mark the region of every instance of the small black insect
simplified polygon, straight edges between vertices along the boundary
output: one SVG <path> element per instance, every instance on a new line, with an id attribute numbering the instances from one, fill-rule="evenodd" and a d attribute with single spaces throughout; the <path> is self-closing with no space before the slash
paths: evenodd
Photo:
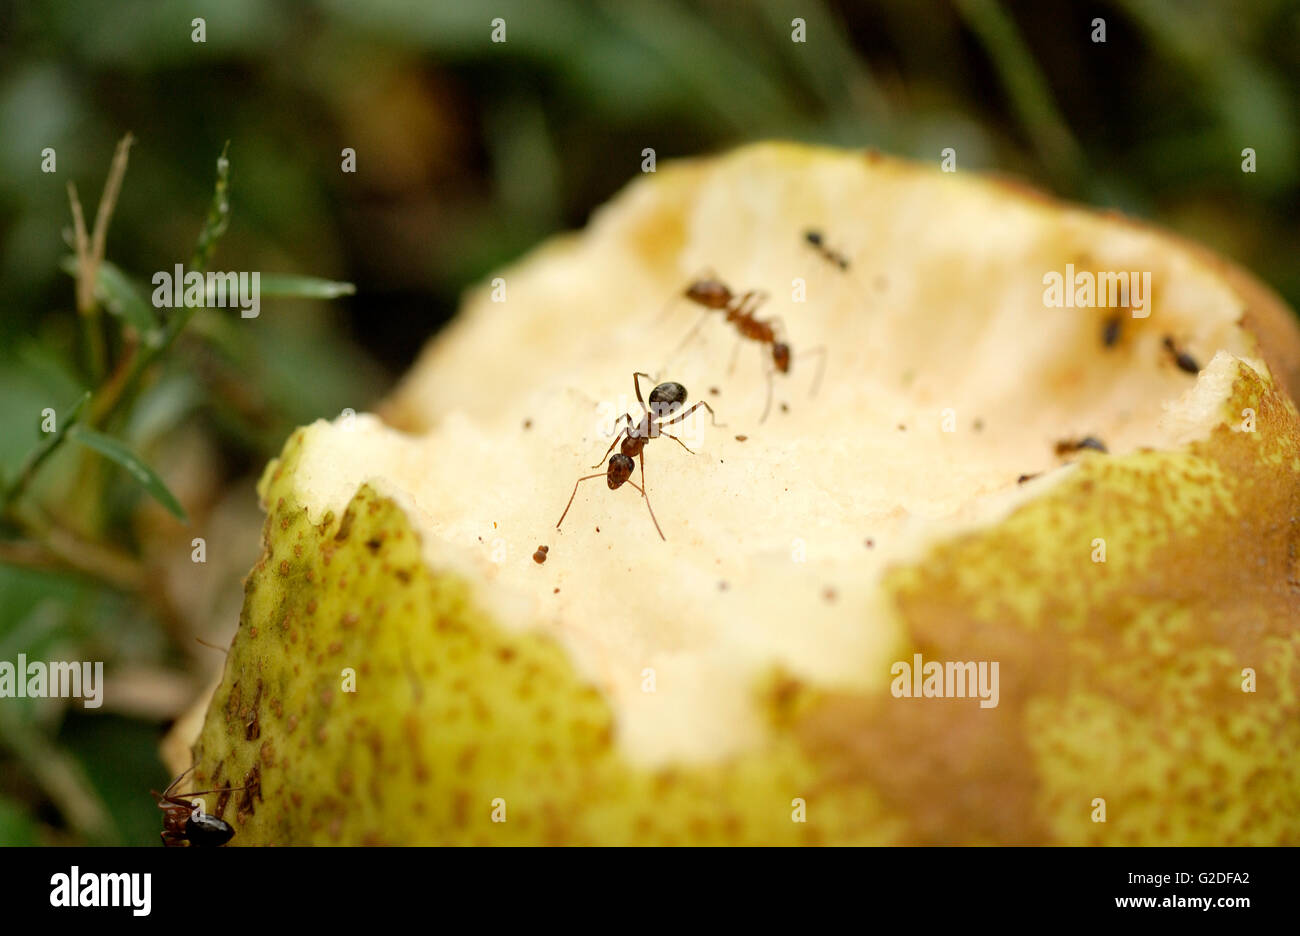
<path id="1" fill-rule="evenodd" d="M 1199 373 L 1200 367 L 1196 359 L 1188 353 L 1177 348 L 1172 336 L 1164 336 L 1162 344 L 1171 356 L 1174 362 L 1181 370 L 1194 375 Z"/>
<path id="2" fill-rule="evenodd" d="M 825 259 L 842 270 L 847 270 L 850 264 L 848 258 L 841 253 L 828 247 L 821 232 L 815 229 L 810 229 L 804 232 L 804 240 L 809 245 Z"/>
<path id="3" fill-rule="evenodd" d="M 213 793 L 236 792 L 247 788 L 227 788 L 178 794 L 171 792 L 192 769 L 192 766 L 175 779 L 161 794 L 151 791 L 164 815 L 164 829 L 160 837 L 165 846 L 218 847 L 227 844 L 234 836 L 234 829 L 223 820 L 204 812 L 201 802 L 187 800 L 181 797 L 193 797 Z"/>
<path id="4" fill-rule="evenodd" d="M 1087 449 L 1107 454 L 1107 449 L 1102 441 L 1091 435 L 1078 440 L 1062 440 L 1057 442 L 1055 446 L 1055 452 L 1058 457 L 1069 453 Z"/>
<path id="5" fill-rule="evenodd" d="M 1102 342 L 1104 347 L 1111 348 L 1115 346 L 1120 340 L 1122 327 L 1122 314 L 1116 313 L 1105 320 L 1103 324 L 1102 333 Z"/>

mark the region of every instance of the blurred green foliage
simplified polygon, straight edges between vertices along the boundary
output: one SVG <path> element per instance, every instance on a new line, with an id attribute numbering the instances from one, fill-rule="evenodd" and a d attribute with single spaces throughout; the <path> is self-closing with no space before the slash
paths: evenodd
<path id="1" fill-rule="evenodd" d="M 307 297 L 266 303 L 258 320 L 200 309 L 101 429 L 161 473 L 194 521 L 188 532 L 159 524 L 130 474 L 68 445 L 54 452 L 26 493 L 56 531 L 103 548 L 148 580 L 162 575 L 159 563 L 205 529 L 223 487 L 256 472 L 296 424 L 370 406 L 452 311 L 465 286 L 556 230 L 576 226 L 638 171 L 643 147 L 665 160 L 772 136 L 868 147 L 936 163 L 944 147 L 956 149 L 960 168 L 1007 171 L 1062 195 L 1147 216 L 1239 259 L 1300 306 L 1300 148 L 1300 6 L 1292 0 L 1055 2 L 978 0 L 711 0 L 366 0 L 227 0 L 0 3 L 0 475 L 11 480 L 41 440 L 40 411 L 63 411 L 102 383 L 74 299 L 67 181 L 75 180 L 90 214 L 117 141 L 129 130 L 136 138 L 96 286 L 106 349 L 119 356 L 133 333 L 146 347 L 167 332 L 148 302 L 150 274 L 191 258 L 213 195 L 213 161 L 229 140 L 229 225 L 215 246 L 214 269 L 312 274 L 357 289 L 264 278 L 263 290 Z M 168 782 L 155 752 L 168 717 L 98 713 L 30 700 L 0 700 L 0 842 L 153 842 L 160 823 L 146 790 Z M 14 552 L 0 567 L 0 661 L 23 653 L 105 661 L 107 671 L 144 667 L 201 681 L 187 640 L 204 627 L 137 580 L 62 562 L 35 569 Z M 183 451 L 206 439 L 211 478 L 188 485 Z M 0 543 L 21 543 L 28 534 L 9 519 Z M 357 173 L 339 171 L 344 147 L 357 150 Z M 490 43 L 492 18 L 506 20 L 507 42 Z M 44 147 L 56 149 L 57 173 L 39 171 Z M 790 42 L 793 18 L 806 20 L 807 43 Z M 1258 172 L 1241 172 L 1243 148 L 1257 151 Z M 192 18 L 206 19 L 206 43 L 192 42 Z M 1096 17 L 1106 20 L 1106 43 L 1091 42 Z"/>

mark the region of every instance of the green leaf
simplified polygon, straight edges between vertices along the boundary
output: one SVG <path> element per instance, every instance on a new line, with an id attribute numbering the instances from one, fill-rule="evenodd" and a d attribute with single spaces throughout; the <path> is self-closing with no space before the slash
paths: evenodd
<path id="1" fill-rule="evenodd" d="M 36 826 L 18 801 L 0 795 L 0 847 L 33 846 L 38 844 Z"/>
<path id="2" fill-rule="evenodd" d="M 112 314 L 119 316 L 134 326 L 146 343 L 155 347 L 161 340 L 162 334 L 154 311 L 130 277 L 110 261 L 102 261 L 98 272 L 96 288 L 101 300 Z"/>
<path id="3" fill-rule="evenodd" d="M 86 390 L 71 408 L 61 415 L 56 416 L 55 430 L 34 449 L 25 460 L 23 465 L 12 483 L 6 487 L 2 502 L 7 505 L 26 485 L 39 466 L 49 455 L 73 426 L 82 409 L 91 397 L 91 392 Z"/>
<path id="4" fill-rule="evenodd" d="M 95 451 L 122 467 L 156 500 L 183 522 L 188 523 L 188 518 L 183 508 L 158 475 L 125 445 L 113 438 L 77 424 L 68 431 L 69 439 Z"/>
<path id="5" fill-rule="evenodd" d="M 265 297 L 291 297 L 300 298 L 331 299 L 355 293 L 355 285 L 351 283 L 326 280 L 308 276 L 277 274 L 262 274 L 260 278 L 260 296 Z"/>
<path id="6" fill-rule="evenodd" d="M 108 261 L 101 261 L 96 278 L 95 291 L 96 298 L 103 303 L 110 313 L 124 320 L 137 330 L 147 345 L 156 346 L 162 341 L 162 333 L 158 320 L 153 310 L 131 278 L 117 266 Z M 79 273 L 76 257 L 66 256 L 59 263 L 63 271 L 75 277 Z"/>

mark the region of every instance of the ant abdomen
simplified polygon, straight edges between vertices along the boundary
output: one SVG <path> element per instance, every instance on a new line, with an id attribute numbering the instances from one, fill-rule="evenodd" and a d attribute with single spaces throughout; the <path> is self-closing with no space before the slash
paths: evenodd
<path id="1" fill-rule="evenodd" d="M 665 382 L 654 387 L 649 395 L 649 404 L 653 415 L 657 418 L 670 414 L 685 403 L 688 397 L 687 389 L 681 384 L 674 382 Z"/>
<path id="2" fill-rule="evenodd" d="M 193 847 L 220 847 L 229 842 L 234 836 L 234 829 L 225 821 L 209 814 L 204 813 L 188 817 L 185 826 L 185 837 Z"/>
<path id="3" fill-rule="evenodd" d="M 791 350 L 789 344 L 782 342 L 775 342 L 772 347 L 772 356 L 774 364 L 777 370 L 782 373 L 788 373 L 790 369 L 791 359 Z"/>

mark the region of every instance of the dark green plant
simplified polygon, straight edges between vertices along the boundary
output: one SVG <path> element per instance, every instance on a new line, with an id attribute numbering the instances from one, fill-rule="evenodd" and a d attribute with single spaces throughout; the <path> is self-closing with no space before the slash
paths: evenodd
<path id="1" fill-rule="evenodd" d="M 132 137 L 128 134 L 118 145 L 92 228 L 88 232 L 75 184 L 68 183 L 74 253 L 60 264 L 74 279 L 78 328 L 62 354 L 27 362 L 57 372 L 70 392 L 64 406 L 31 408 L 26 416 L 41 428 L 16 468 L 0 481 L 0 659 L 105 659 L 133 665 L 167 655 L 152 628 L 176 632 L 180 618 L 147 559 L 135 522 L 139 491 L 150 496 L 183 525 L 189 521 L 187 510 L 141 451 L 157 443 L 162 432 L 139 432 L 142 414 L 170 409 L 168 425 L 204 406 L 235 416 L 227 421 L 244 441 L 284 430 L 297 414 L 261 423 L 226 400 L 219 379 L 198 388 L 187 377 L 195 358 L 226 358 L 228 365 L 250 364 L 247 337 L 235 335 L 219 311 L 192 304 L 169 310 L 154 310 L 141 283 L 105 258 L 109 224 L 125 178 Z M 151 807 L 144 787 L 92 775 L 105 764 L 96 758 L 85 762 L 63 743 L 65 705 L 57 700 L 6 699 L 0 707 L 0 762 L 18 767 L 0 788 L 0 845 L 59 839 L 65 835 L 92 843 L 133 840 L 121 818 Z M 186 271 L 206 272 L 230 220 L 230 164 L 225 148 L 218 159 L 214 193 Z M 304 276 L 267 274 L 262 281 L 261 297 L 325 299 L 353 294 L 353 285 Z M 98 724 L 87 745 L 121 734 L 136 748 L 155 748 L 158 735 L 143 726 L 120 721 Z M 42 828 L 11 797 L 21 794 L 25 800 L 50 803 L 59 818 Z M 137 757 L 132 775 L 154 770 L 155 754 Z M 122 619 L 142 611 L 150 621 L 127 626 Z M 252 443 L 249 455 L 261 459 L 267 447 Z M 202 318 L 203 329 L 186 329 Z"/>

